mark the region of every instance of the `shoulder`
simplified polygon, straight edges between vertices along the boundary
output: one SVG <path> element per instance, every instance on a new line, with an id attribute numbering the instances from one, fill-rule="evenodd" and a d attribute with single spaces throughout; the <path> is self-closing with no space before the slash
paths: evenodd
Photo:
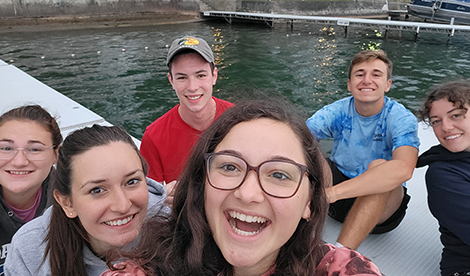
<path id="1" fill-rule="evenodd" d="M 42 216 L 40 216 L 22 226 L 14 236 L 10 245 L 5 264 L 5 272 L 10 275 L 43 275 L 49 273 L 49 268 L 47 260 L 43 265 L 42 262 L 46 245 L 44 239 L 47 233 L 47 229 L 50 219 L 50 212 L 53 207 L 49 207 Z M 31 273 L 32 270 L 36 273 Z"/>
<path id="2" fill-rule="evenodd" d="M 346 248 L 337 248 L 330 244 L 325 244 L 322 249 L 325 254 L 316 269 L 316 275 L 372 275 L 381 276 L 380 270 L 378 269 L 376 265 L 371 262 L 370 259 L 353 250 Z"/>
<path id="3" fill-rule="evenodd" d="M 385 97 L 385 110 L 386 108 L 388 114 L 396 115 L 400 115 L 400 117 L 408 117 L 413 119 L 417 124 L 417 117 L 402 104 L 398 102 L 387 97 Z"/>
<path id="4" fill-rule="evenodd" d="M 36 218 L 25 224 L 17 231 L 12 240 L 12 244 L 18 243 L 30 244 L 28 245 L 35 244 L 40 244 L 43 240 L 46 235 L 50 219 L 52 209 L 52 205 L 51 207 L 47 208 L 43 215 Z M 35 248 L 32 245 L 31 248 Z"/>
<path id="5" fill-rule="evenodd" d="M 94 254 L 85 244 L 83 247 L 83 261 L 85 265 L 86 269 L 88 275 L 99 275 L 108 269 L 106 262 L 101 259 Z"/>
<path id="6" fill-rule="evenodd" d="M 354 102 L 353 97 L 348 97 L 336 101 L 330 104 L 324 106 L 319 110 L 313 114 L 314 115 L 310 118 L 312 119 L 316 118 L 326 120 L 324 119 L 335 117 L 340 117 L 345 115 L 349 113 L 350 107 L 354 105 Z"/>
<path id="7" fill-rule="evenodd" d="M 336 101 L 328 105 L 321 109 L 346 109 L 350 107 L 352 105 L 354 105 L 354 98 L 351 96 L 344 98 Z"/>
<path id="8" fill-rule="evenodd" d="M 170 210 L 168 206 L 166 206 L 164 202 L 166 198 L 167 194 L 166 189 L 162 184 L 150 178 L 146 178 L 149 194 L 149 200 L 148 205 L 147 218 L 152 217 L 160 213 L 164 213 L 169 214 Z"/>
<path id="9" fill-rule="evenodd" d="M 221 99 L 215 98 L 217 97 L 212 97 L 214 100 L 216 104 L 217 113 L 222 112 L 229 108 L 234 106 L 234 104 L 230 102 Z"/>
<path id="10" fill-rule="evenodd" d="M 152 133 L 160 130 L 161 128 L 166 127 L 167 124 L 176 118 L 179 118 L 179 114 L 178 111 L 179 103 L 167 112 L 158 118 L 152 123 L 148 126 L 147 127 L 145 133 Z"/>

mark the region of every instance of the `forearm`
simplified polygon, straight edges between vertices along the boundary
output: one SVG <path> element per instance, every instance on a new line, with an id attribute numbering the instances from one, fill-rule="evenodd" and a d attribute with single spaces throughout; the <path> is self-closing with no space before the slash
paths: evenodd
<path id="1" fill-rule="evenodd" d="M 338 200 L 376 194 L 385 193 L 391 191 L 403 183 L 411 178 L 415 167 L 401 160 L 391 160 L 389 161 L 385 161 L 369 169 L 364 173 L 354 178 L 338 184 L 328 189 L 327 193 L 329 197 L 330 203 L 336 202 Z"/>

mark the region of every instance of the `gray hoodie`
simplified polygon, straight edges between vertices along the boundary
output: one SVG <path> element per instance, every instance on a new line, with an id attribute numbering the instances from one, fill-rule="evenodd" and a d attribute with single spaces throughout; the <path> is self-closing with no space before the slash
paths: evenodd
<path id="1" fill-rule="evenodd" d="M 47 233 L 49 223 L 53 207 L 49 207 L 43 215 L 25 224 L 13 237 L 5 263 L 5 276 L 25 276 L 29 275 L 42 276 L 51 275 L 48 256 L 43 264 L 42 261 L 46 246 L 44 239 Z M 169 214 L 170 210 L 168 206 L 164 205 L 164 201 L 166 197 L 166 190 L 164 186 L 148 177 L 147 182 L 149 193 L 149 202 L 147 214 L 147 218 L 160 214 Z M 87 246 L 84 246 L 83 251 L 85 267 L 89 276 L 98 276 L 103 272 L 108 269 L 105 262 L 94 254 Z"/>

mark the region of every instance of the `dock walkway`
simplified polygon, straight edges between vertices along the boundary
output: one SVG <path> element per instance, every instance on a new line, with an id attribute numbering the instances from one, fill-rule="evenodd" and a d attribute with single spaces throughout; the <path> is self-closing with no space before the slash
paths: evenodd
<path id="1" fill-rule="evenodd" d="M 411 198 L 406 215 L 402 223 L 394 230 L 388 233 L 379 235 L 369 235 L 357 251 L 367 256 L 378 266 L 385 276 L 439 276 L 439 264 L 442 247 L 439 240 L 438 224 L 429 212 L 426 201 L 426 190 L 424 180 L 424 175 L 426 168 L 415 169 L 414 177 L 406 184 Z M 22 71 L 13 65 L 8 64 L 0 60 L 0 81 L 2 85 L 0 107 L 0 114 L 19 106 L 26 104 L 39 104 L 43 106 L 54 116 L 58 117 L 58 122 L 64 137 L 71 131 L 97 123 L 105 125 L 111 125 L 105 119 L 76 102 L 68 98 Z M 437 142 L 431 129 L 420 123 L 419 136 L 421 141 L 420 152 L 424 151 Z M 324 233 L 324 238 L 327 242 L 334 243 L 340 231 L 341 224 L 328 218 Z M 141 141 L 135 140 L 138 145 Z"/>
<path id="2" fill-rule="evenodd" d="M 342 26 L 345 30 L 347 34 L 348 27 L 367 28 L 379 29 L 387 31 L 408 31 L 414 33 L 416 38 L 421 32 L 443 33 L 452 36 L 457 34 L 462 35 L 470 35 L 470 26 L 462 25 L 457 25 L 430 23 L 403 21 L 385 20 L 339 17 L 307 16 L 284 14 L 256 13 L 240 12 L 218 11 L 206 11 L 201 13 L 201 16 L 206 19 L 217 18 L 222 18 L 231 24 L 234 20 L 257 21 L 261 21 L 267 23 L 270 27 L 274 27 L 274 23 L 282 22 L 286 22 L 292 25 L 297 22 L 312 23 Z"/>

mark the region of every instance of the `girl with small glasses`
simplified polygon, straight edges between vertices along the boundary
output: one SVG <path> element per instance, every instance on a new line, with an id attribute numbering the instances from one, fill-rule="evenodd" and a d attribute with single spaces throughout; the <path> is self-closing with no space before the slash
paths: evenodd
<path id="1" fill-rule="evenodd" d="M 3 266 L 12 237 L 23 224 L 41 215 L 50 203 L 51 198 L 49 193 L 51 174 L 55 170 L 53 166 L 57 161 L 58 149 L 62 141 L 62 136 L 57 122 L 45 109 L 38 105 L 26 105 L 11 110 L 0 116 L 0 236 L 0 275 L 3 271 Z"/>

